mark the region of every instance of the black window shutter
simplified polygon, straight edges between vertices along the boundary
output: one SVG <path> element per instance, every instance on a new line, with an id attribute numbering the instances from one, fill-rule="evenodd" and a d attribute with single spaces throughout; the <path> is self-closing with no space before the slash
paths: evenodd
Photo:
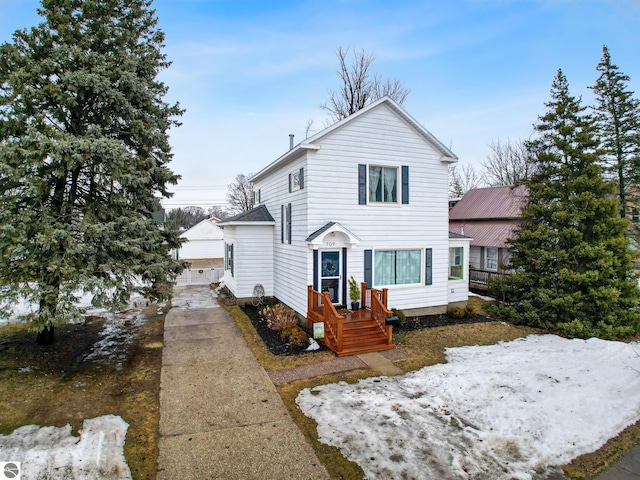
<path id="1" fill-rule="evenodd" d="M 281 243 L 284 243 L 284 232 L 286 219 L 285 216 L 285 206 L 283 205 L 281 205 Z"/>
<path id="2" fill-rule="evenodd" d="M 319 291 L 318 284 L 318 253 L 319 253 L 317 249 L 313 249 L 313 288 L 315 291 Z"/>
<path id="3" fill-rule="evenodd" d="M 231 268 L 231 275 L 234 276 L 234 263 L 235 265 L 234 257 L 234 246 L 233 243 L 230 247 Z"/>
<path id="4" fill-rule="evenodd" d="M 288 184 L 289 182 L 288 190 L 290 194 L 292 191 L 292 174 L 289 174 L 288 177 Z"/>
<path id="5" fill-rule="evenodd" d="M 372 250 L 364 250 L 364 280 L 370 288 L 372 285 Z"/>
<path id="6" fill-rule="evenodd" d="M 300 189 L 304 189 L 304 168 L 300 168 L 299 175 L 299 181 Z"/>
<path id="7" fill-rule="evenodd" d="M 287 213 L 287 220 L 288 234 L 287 243 L 291 244 L 292 236 L 292 218 L 291 203 L 288 204 Z"/>
<path id="8" fill-rule="evenodd" d="M 432 285 L 433 260 L 432 259 L 432 248 L 426 248 L 425 253 L 425 285 Z"/>
<path id="9" fill-rule="evenodd" d="M 348 276 L 347 271 L 347 248 L 343 246 L 342 251 L 342 279 L 343 277 L 342 286 L 342 294 L 343 304 L 347 305 L 347 280 Z"/>
<path id="10" fill-rule="evenodd" d="M 401 166 L 402 176 L 402 204 L 409 204 L 409 166 Z"/>
<path id="11" fill-rule="evenodd" d="M 261 203 L 261 191 L 262 190 L 258 189 L 258 203 Z"/>
<path id="12" fill-rule="evenodd" d="M 366 164 L 358 164 L 358 188 L 359 204 L 364 206 L 367 202 L 367 195 L 366 168 Z"/>

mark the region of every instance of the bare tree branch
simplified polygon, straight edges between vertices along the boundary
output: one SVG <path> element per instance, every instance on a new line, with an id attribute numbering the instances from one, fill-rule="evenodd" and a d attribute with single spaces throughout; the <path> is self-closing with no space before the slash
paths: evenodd
<path id="1" fill-rule="evenodd" d="M 482 187 L 485 184 L 484 179 L 480 173 L 471 165 L 464 165 L 454 164 L 449 167 L 449 198 L 456 198 L 461 197 L 469 190 Z"/>
<path id="2" fill-rule="evenodd" d="M 508 139 L 505 144 L 499 140 L 493 141 L 489 146 L 492 152 L 483 163 L 487 183 L 492 186 L 520 185 L 533 176 L 535 165 L 534 158 L 526 142 L 519 140 L 512 142 Z"/>
<path id="3" fill-rule="evenodd" d="M 227 200 L 230 206 L 230 210 L 234 213 L 240 213 L 248 211 L 252 209 L 254 205 L 253 192 L 253 187 L 249 179 L 251 175 L 238 174 L 234 182 L 228 186 Z"/>
<path id="4" fill-rule="evenodd" d="M 336 73 L 340 80 L 340 86 L 338 90 L 329 90 L 329 101 L 320 107 L 329 112 L 333 121 L 336 122 L 360 110 L 371 103 L 387 95 L 399 104 L 403 103 L 410 92 L 409 88 L 405 87 L 399 79 L 389 79 L 382 81 L 378 74 L 371 71 L 371 66 L 375 58 L 374 54 L 366 54 L 364 50 L 353 51 L 353 58 L 351 64 L 348 64 L 348 56 L 350 49 L 339 47 L 336 52 L 339 62 L 339 67 Z"/>

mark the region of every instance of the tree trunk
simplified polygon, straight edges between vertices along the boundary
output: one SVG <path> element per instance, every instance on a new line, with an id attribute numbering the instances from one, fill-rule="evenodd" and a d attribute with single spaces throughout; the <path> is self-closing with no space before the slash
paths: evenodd
<path id="1" fill-rule="evenodd" d="M 42 331 L 38 332 L 36 340 L 37 344 L 45 346 L 52 345 L 54 342 L 54 325 L 50 325 L 45 327 Z"/>

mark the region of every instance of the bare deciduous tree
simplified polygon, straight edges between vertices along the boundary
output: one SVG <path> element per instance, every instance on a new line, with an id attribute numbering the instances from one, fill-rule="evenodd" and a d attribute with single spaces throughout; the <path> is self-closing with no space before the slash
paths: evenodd
<path id="1" fill-rule="evenodd" d="M 240 213 L 248 211 L 252 209 L 254 205 L 253 191 L 253 187 L 249 179 L 251 175 L 238 174 L 234 182 L 228 186 L 227 200 L 229 204 L 232 213 Z"/>
<path id="2" fill-rule="evenodd" d="M 208 214 L 209 218 L 214 217 L 220 220 L 224 220 L 230 216 L 229 213 L 225 207 L 219 206 L 212 206 L 214 207 L 210 207 L 207 211 L 207 216 Z"/>
<path id="3" fill-rule="evenodd" d="M 526 142 L 519 140 L 512 142 L 508 139 L 504 144 L 501 140 L 492 141 L 490 145 L 491 153 L 483 164 L 485 179 L 488 184 L 492 186 L 520 185 L 530 178 L 534 172 L 535 164 L 534 158 Z"/>
<path id="4" fill-rule="evenodd" d="M 455 198 L 462 197 L 467 191 L 484 186 L 484 179 L 472 165 L 464 165 L 454 164 L 449 167 L 449 198 Z"/>
<path id="5" fill-rule="evenodd" d="M 377 73 L 370 70 L 375 58 L 374 54 L 366 54 L 364 50 L 354 51 L 352 64 L 348 64 L 348 56 L 350 49 L 339 47 L 336 53 L 339 61 L 339 67 L 337 71 L 341 84 L 339 90 L 329 90 L 329 101 L 320 107 L 326 110 L 331 116 L 332 120 L 336 122 L 354 113 L 384 96 L 388 96 L 401 105 L 410 92 L 409 88 L 405 87 L 399 79 L 388 79 L 383 81 Z"/>

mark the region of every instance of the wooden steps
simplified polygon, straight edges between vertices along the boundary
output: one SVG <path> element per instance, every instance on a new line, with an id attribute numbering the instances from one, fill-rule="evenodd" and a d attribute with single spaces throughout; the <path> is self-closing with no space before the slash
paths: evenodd
<path id="1" fill-rule="evenodd" d="M 370 312 L 364 310 L 348 315 L 345 320 L 343 331 L 343 349 L 335 354 L 341 356 L 355 355 L 365 353 L 375 352 L 393 349 L 393 345 L 388 344 L 386 336 L 375 320 L 370 317 Z"/>

